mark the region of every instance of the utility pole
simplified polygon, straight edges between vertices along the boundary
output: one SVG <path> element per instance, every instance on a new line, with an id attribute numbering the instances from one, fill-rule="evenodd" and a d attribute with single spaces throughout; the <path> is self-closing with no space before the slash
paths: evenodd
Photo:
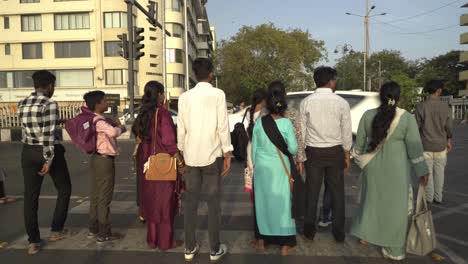
<path id="1" fill-rule="evenodd" d="M 134 115 L 135 111 L 134 106 L 134 85 L 135 87 L 134 80 L 134 41 L 133 8 L 133 2 L 126 0 L 127 6 L 127 20 L 129 44 L 128 45 L 129 49 L 128 54 L 128 77 L 127 88 L 129 100 L 129 105 L 130 121 L 134 121 Z"/>
<path id="2" fill-rule="evenodd" d="M 366 87 L 367 79 L 367 61 L 369 57 L 370 42 L 369 37 L 369 19 L 372 17 L 379 16 L 383 16 L 387 14 L 388 13 L 384 13 L 373 15 L 371 15 L 372 10 L 374 10 L 376 6 L 374 5 L 369 8 L 369 0 L 366 0 L 366 12 L 364 16 L 347 12 L 346 15 L 356 16 L 364 18 L 364 41 L 363 72 L 363 79 L 364 91 L 367 91 Z"/>
<path id="3" fill-rule="evenodd" d="M 369 12 L 370 14 L 369 5 L 369 0 L 366 0 L 366 14 L 364 18 L 364 28 L 365 32 L 364 37 L 365 50 L 364 51 L 364 60 L 363 77 L 364 91 L 366 91 L 366 83 L 367 77 L 366 79 L 367 73 L 367 62 L 369 50 Z"/>
<path id="4" fill-rule="evenodd" d="M 133 6 L 137 7 L 147 18 L 148 22 L 152 25 L 161 29 L 162 29 L 164 34 L 171 36 L 171 35 L 157 20 L 157 8 L 155 2 L 149 1 L 150 5 L 147 6 L 148 10 L 139 4 L 137 0 L 123 0 L 127 5 L 127 19 L 128 41 L 128 79 L 127 86 L 129 101 L 129 106 L 130 120 L 133 121 L 134 119 L 134 91 L 135 83 L 134 66 L 135 60 L 137 60 L 145 54 L 139 50 L 144 49 L 144 44 L 139 43 L 145 38 L 138 35 L 145 31 L 141 28 L 137 28 L 134 26 L 133 11 Z M 138 39 L 136 44 L 135 42 L 135 32 L 138 33 L 137 37 Z M 134 50 L 136 46 L 138 49 Z M 164 10 L 161 12 L 165 12 Z"/>
<path id="5" fill-rule="evenodd" d="M 381 60 L 377 61 L 379 62 L 379 85 L 378 89 L 380 89 L 382 86 L 382 65 Z"/>

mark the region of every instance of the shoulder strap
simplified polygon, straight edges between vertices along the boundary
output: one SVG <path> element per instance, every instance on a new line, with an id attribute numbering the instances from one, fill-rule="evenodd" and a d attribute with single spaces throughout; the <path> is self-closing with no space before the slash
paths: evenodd
<path id="1" fill-rule="evenodd" d="M 251 108 L 250 106 L 249 108 L 247 108 L 244 115 L 242 120 L 242 124 L 243 124 L 245 120 L 248 113 L 250 112 Z"/>
<path id="2" fill-rule="evenodd" d="M 154 116 L 155 123 L 154 128 L 155 126 L 155 133 L 154 131 L 155 135 L 154 133 L 155 138 L 153 140 L 153 154 L 157 153 L 156 152 L 156 146 L 158 138 L 158 129 L 157 131 L 158 125 L 158 119 L 159 107 L 158 107 L 155 112 L 155 118 Z"/>
<path id="3" fill-rule="evenodd" d="M 400 122 L 400 120 L 403 115 L 406 111 L 400 108 L 396 108 L 396 113 L 394 118 L 387 133 L 387 136 L 384 141 L 380 143 L 378 147 L 373 152 L 369 153 L 364 153 L 364 154 L 359 152 L 354 148 L 353 148 L 352 152 L 353 158 L 354 156 L 356 162 L 360 168 L 364 168 L 380 151 L 383 147 L 388 141 L 393 134 L 397 127 Z"/>
<path id="4" fill-rule="evenodd" d="M 263 128 L 267 136 L 270 140 L 276 147 L 278 149 L 287 156 L 290 157 L 292 156 L 288 149 L 287 143 L 286 142 L 281 133 L 275 121 L 270 114 L 261 119 Z"/>
<path id="5" fill-rule="evenodd" d="M 291 173 L 288 169 L 286 165 L 285 161 L 282 154 L 278 148 L 276 148 L 278 155 L 279 156 L 283 166 L 289 179 L 293 181 L 294 181 L 293 177 L 292 177 Z M 293 166 L 293 164 L 290 165 Z"/>

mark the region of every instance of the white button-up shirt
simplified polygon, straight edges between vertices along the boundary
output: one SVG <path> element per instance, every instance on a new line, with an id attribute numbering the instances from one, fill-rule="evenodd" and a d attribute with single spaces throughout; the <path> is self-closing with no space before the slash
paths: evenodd
<path id="1" fill-rule="evenodd" d="M 200 82 L 192 89 L 184 93 L 179 97 L 177 122 L 178 130 L 178 149 L 183 152 L 186 165 L 193 167 L 202 167 L 210 165 L 218 158 L 223 156 L 223 154 L 233 150 L 231 143 L 225 94 L 222 90 L 213 87 L 210 83 Z"/>
<path id="2" fill-rule="evenodd" d="M 321 148 L 327 148 L 342 145 L 345 151 L 349 151 L 352 146 L 352 132 L 350 106 L 346 100 L 334 93 L 332 89 L 328 88 L 318 88 L 314 93 L 303 100 L 300 107 L 300 115 L 304 124 L 302 134 L 304 138 L 306 146 Z"/>

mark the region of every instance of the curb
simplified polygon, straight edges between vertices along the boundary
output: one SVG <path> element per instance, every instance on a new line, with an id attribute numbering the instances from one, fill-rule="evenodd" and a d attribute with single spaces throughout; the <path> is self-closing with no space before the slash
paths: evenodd
<path id="1" fill-rule="evenodd" d="M 22 136 L 22 132 L 20 128 L 3 128 L 1 129 L 0 130 L 0 142 L 21 142 Z M 65 129 L 58 129 L 59 133 L 62 137 L 62 141 L 66 142 L 70 142 L 71 140 L 69 135 Z M 127 131 L 118 138 L 120 140 L 127 140 L 132 139 L 131 132 Z"/>

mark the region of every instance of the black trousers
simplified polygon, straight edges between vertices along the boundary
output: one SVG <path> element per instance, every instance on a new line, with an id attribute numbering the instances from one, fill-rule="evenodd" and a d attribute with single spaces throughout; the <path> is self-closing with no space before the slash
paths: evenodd
<path id="1" fill-rule="evenodd" d="M 39 243 L 41 240 L 38 223 L 38 206 L 42 183 L 45 176 L 40 176 L 38 173 L 42 168 L 45 162 L 43 155 L 43 147 L 24 144 L 23 147 L 21 159 L 24 181 L 24 220 L 26 229 L 30 243 Z M 71 192 L 71 184 L 70 177 L 66 161 L 64 156 L 65 150 L 61 144 L 55 145 L 54 156 L 49 172 L 58 193 L 55 209 L 51 226 L 51 230 L 54 232 L 62 231 L 67 217 Z"/>
<path id="2" fill-rule="evenodd" d="M 196 232 L 198 216 L 198 205 L 202 194 L 206 195 L 206 200 L 208 207 L 208 230 L 210 247 L 212 252 L 216 252 L 219 250 L 220 240 L 221 218 L 221 196 L 222 192 L 221 187 L 223 164 L 223 158 L 218 158 L 213 164 L 203 167 L 193 167 L 187 166 L 187 170 L 184 176 L 185 180 L 186 188 L 184 195 L 184 219 L 185 241 L 186 249 L 191 250 L 195 248 L 196 242 Z"/>
<path id="3" fill-rule="evenodd" d="M 324 179 L 327 184 L 332 197 L 332 207 L 334 211 L 333 226 L 332 231 L 336 239 L 340 240 L 344 239 L 345 233 L 344 229 L 345 219 L 345 204 L 344 181 L 344 169 L 345 165 L 344 161 L 345 157 L 342 145 L 329 148 L 320 148 L 306 147 L 307 160 L 305 164 L 306 172 L 306 213 L 305 217 L 304 234 L 310 238 L 315 237 L 316 229 L 317 206 L 322 183 Z"/>

